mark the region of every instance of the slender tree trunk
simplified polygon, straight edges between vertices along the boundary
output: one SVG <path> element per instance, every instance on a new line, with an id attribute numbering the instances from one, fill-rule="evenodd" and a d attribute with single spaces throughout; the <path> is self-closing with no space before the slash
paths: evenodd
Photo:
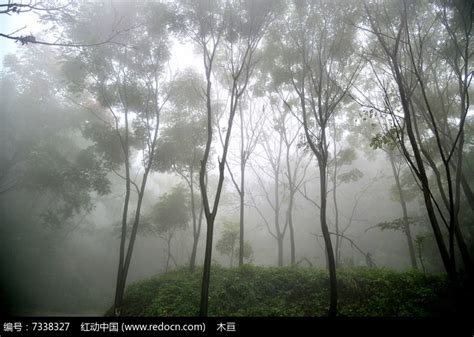
<path id="1" fill-rule="evenodd" d="M 193 164 L 191 164 L 190 167 L 190 185 L 189 183 L 191 198 L 191 211 L 192 215 L 193 235 L 193 242 L 191 255 L 190 260 L 190 271 L 194 273 L 195 267 L 196 252 L 197 246 L 197 235 L 196 237 L 197 227 L 196 210 L 195 206 L 194 189 L 194 185 L 193 187 L 194 182 L 193 175 L 194 175 L 193 168 Z"/>
<path id="2" fill-rule="evenodd" d="M 239 193 L 240 199 L 240 226 L 239 247 L 239 266 L 242 266 L 244 262 L 244 231 L 245 201 L 245 163 L 241 163 L 241 180 L 240 195 Z"/>
<path id="3" fill-rule="evenodd" d="M 407 241 L 408 249 L 412 267 L 414 270 L 418 269 L 416 257 L 412 239 L 410 227 L 408 223 L 408 215 L 406 203 L 400 181 L 399 176 L 399 171 L 396 169 L 392 152 L 388 152 L 389 159 L 391 164 L 392 170 L 396 185 L 401 207 L 402 207 L 404 228 L 403 228 Z"/>
<path id="4" fill-rule="evenodd" d="M 432 203 L 431 194 L 429 183 L 423 160 L 418 145 L 413 128 L 412 116 L 406 94 L 403 79 L 401 75 L 398 63 L 395 56 L 391 55 L 391 59 L 394 71 L 394 76 L 399 92 L 404 113 L 406 130 L 415 160 L 412 164 L 417 171 L 417 176 L 421 184 L 422 191 L 424 200 L 428 215 L 444 266 L 453 287 L 457 284 L 456 277 L 456 273 L 445 244 L 443 236 L 439 226 L 437 217 Z M 404 154 L 407 159 L 411 161 L 409 155 L 406 151 Z"/>
<path id="5" fill-rule="evenodd" d="M 420 240 L 417 245 L 418 258 L 419 258 L 423 273 L 426 274 L 426 270 L 424 264 L 422 253 L 422 243 Z"/>
<path id="6" fill-rule="evenodd" d="M 454 206 L 455 220 L 452 224 L 454 228 L 454 235 L 458 244 L 458 245 L 466 272 L 472 277 L 474 278 L 473 274 L 474 270 L 473 263 L 471 258 L 469 252 L 459 225 L 459 220 L 460 202 L 461 196 L 462 172 L 462 158 L 463 154 L 462 151 L 464 143 L 464 132 L 465 131 L 461 130 L 459 139 L 458 143 L 457 164 L 455 179 L 455 202 Z M 464 107 L 465 102 L 462 106 Z"/>
<path id="7" fill-rule="evenodd" d="M 279 186 L 279 168 L 275 172 L 274 185 L 275 183 L 274 194 L 274 216 L 275 226 L 277 237 L 278 260 L 278 266 L 281 267 L 283 266 L 283 259 L 284 249 L 283 244 L 284 234 L 280 228 L 280 209 Z"/>
<path id="8" fill-rule="evenodd" d="M 194 237 L 192 249 L 191 258 L 191 263 L 190 268 L 192 273 L 193 272 L 195 271 L 196 258 L 197 254 L 197 248 L 199 240 L 201 230 L 202 226 L 203 212 L 203 208 L 201 204 L 200 210 L 198 224 L 196 235 Z"/>
<path id="9" fill-rule="evenodd" d="M 401 38 L 406 22 L 406 10 L 401 12 L 400 24 L 393 49 L 387 45 L 379 28 L 371 14 L 366 3 L 364 3 L 365 9 L 369 19 L 371 27 L 375 34 L 387 58 L 389 64 L 392 70 L 392 74 L 397 86 L 404 117 L 404 125 L 413 154 L 410 154 L 403 141 L 400 142 L 401 152 L 413 170 L 421 186 L 423 197 L 427 212 L 444 267 L 452 284 L 456 284 L 456 272 L 453 265 L 440 228 L 432 200 L 430 187 L 424 163 L 415 133 L 414 126 L 415 121 L 410 108 L 409 99 L 406 90 L 405 81 L 401 73 L 398 56 Z"/>
<path id="10" fill-rule="evenodd" d="M 329 270 L 330 286 L 330 304 L 328 312 L 328 317 L 335 317 L 337 314 L 337 302 L 338 298 L 337 289 L 336 267 L 335 258 L 327 222 L 327 151 L 326 128 L 327 116 L 322 110 L 321 103 L 318 108 L 319 112 L 319 124 L 321 132 L 321 135 L 317 146 L 315 143 L 310 133 L 309 128 L 306 110 L 305 90 L 303 78 L 303 85 L 298 93 L 300 100 L 302 110 L 303 124 L 306 139 L 312 151 L 317 158 L 320 177 L 320 192 L 321 196 L 320 211 L 320 224 L 325 244 L 325 249 L 327 261 L 327 266 Z M 296 85 L 294 84 L 295 89 L 297 89 Z M 312 112 L 316 115 L 315 111 Z M 303 71 L 303 77 L 305 74 Z"/>
<path id="11" fill-rule="evenodd" d="M 462 173 L 461 182 L 464 194 L 469 205 L 472 211 L 473 209 L 474 211 L 474 194 L 471 189 L 464 174 L 465 173 Z"/>
<path id="12" fill-rule="evenodd" d="M 239 196 L 240 196 L 240 226 L 239 249 L 239 266 L 242 266 L 244 262 L 244 214 L 244 210 L 245 188 L 245 177 L 246 155 L 244 148 L 243 112 L 241 106 L 239 106 L 240 118 L 240 136 L 241 140 L 240 149 L 241 150 L 240 157 L 240 164 L 241 176 Z"/>
<path id="13" fill-rule="evenodd" d="M 120 294 L 120 305 L 121 305 L 125 291 L 126 280 L 127 278 L 132 256 L 135 242 L 137 234 L 140 217 L 141 208 L 144 196 L 147 179 L 151 166 L 151 160 L 145 171 L 142 180 L 142 182 L 135 212 L 135 216 L 133 224 L 129 242 L 127 252 L 124 263 L 123 270 L 121 285 Z"/>
<path id="14" fill-rule="evenodd" d="M 289 201 L 287 213 L 287 218 L 289 230 L 290 242 L 290 262 L 293 267 L 296 263 L 295 246 L 295 242 L 293 220 L 293 216 L 294 198 L 296 191 L 296 185 L 297 172 L 299 163 L 295 163 L 294 172 L 292 172 L 290 160 L 290 148 L 291 144 L 285 136 L 286 154 L 286 159 L 287 177 L 289 189 Z M 287 130 L 284 127 L 283 130 Z"/>
<path id="15" fill-rule="evenodd" d="M 463 32 L 466 39 L 462 54 L 463 65 L 461 67 L 463 70 L 463 77 L 459 76 L 460 72 L 458 72 L 458 81 L 459 91 L 461 97 L 460 114 L 460 128 L 458 136 L 457 149 L 457 167 L 455 181 L 455 193 L 456 197 L 454 206 L 455 220 L 453 224 L 454 231 L 464 265 L 471 281 L 474 281 L 474 266 L 468 250 L 461 230 L 459 225 L 460 195 L 460 186 L 461 184 L 472 210 L 472 193 L 467 182 L 463 184 L 464 176 L 462 172 L 463 168 L 463 150 L 465 138 L 464 129 L 466 118 L 470 107 L 469 88 L 473 75 L 469 66 L 471 55 L 472 57 L 472 47 L 470 46 L 472 39 L 472 33 L 474 14 L 474 3 L 471 1 L 469 6 L 464 7 L 464 10 L 470 10 L 469 14 L 469 24 L 465 23 Z"/>
<path id="16" fill-rule="evenodd" d="M 167 258 L 166 263 L 165 272 L 166 274 L 169 270 L 169 266 L 171 258 L 171 245 L 172 235 L 170 234 L 167 239 L 166 241 L 167 243 Z"/>
<path id="17" fill-rule="evenodd" d="M 119 262 L 116 282 L 116 286 L 114 306 L 114 312 L 115 316 L 119 317 L 121 313 L 122 297 L 122 290 L 124 287 L 122 284 L 124 272 L 125 249 L 127 237 L 128 214 L 128 210 L 130 198 L 131 183 L 130 176 L 129 153 L 128 130 L 128 113 L 125 109 L 125 132 L 124 139 L 122 145 L 124 156 L 125 167 L 126 189 L 122 217 L 122 223 L 120 243 Z"/>
<path id="18" fill-rule="evenodd" d="M 336 133 L 336 123 L 334 120 L 334 132 L 333 149 L 334 163 L 333 192 L 334 213 L 335 217 L 335 228 L 336 234 L 335 259 L 336 267 L 339 265 L 341 256 L 340 247 L 341 243 L 341 239 L 339 235 L 340 234 L 339 229 L 339 213 L 337 199 L 337 181 L 338 167 L 337 156 Z"/>
<path id="19" fill-rule="evenodd" d="M 207 170 L 207 164 L 212 141 L 212 123 L 211 91 L 210 68 L 207 69 L 207 100 L 208 122 L 207 128 L 208 134 L 206 146 L 203 159 L 201 162 L 200 179 L 200 185 L 207 225 L 206 246 L 201 293 L 200 316 L 206 317 L 208 310 L 208 299 L 212 252 L 214 223 L 218 208 L 223 186 L 226 163 L 231 133 L 239 96 L 237 92 L 237 83 L 234 81 L 232 89 L 231 102 L 231 108 L 225 140 L 223 148 L 222 158 L 219 162 L 219 177 L 213 204 L 211 210 L 206 187 L 205 178 Z"/>
<path id="20" fill-rule="evenodd" d="M 191 254 L 190 261 L 190 271 L 193 272 L 195 271 L 196 258 L 197 252 L 197 248 L 199 240 L 201 228 L 202 220 L 203 208 L 201 203 L 200 209 L 199 220 L 197 219 L 194 192 L 194 173 L 193 166 L 191 163 L 190 168 L 190 184 L 191 200 L 192 212 L 193 234 L 193 241 Z"/>
<path id="21" fill-rule="evenodd" d="M 149 159 L 145 167 L 140 187 L 138 190 L 138 199 L 135 210 L 135 214 L 129 241 L 125 258 L 123 258 L 123 249 L 120 253 L 120 262 L 124 261 L 119 267 L 119 273 L 116 291 L 116 301 L 114 304 L 114 311 L 117 317 L 120 315 L 121 308 L 125 291 L 126 282 L 130 265 L 139 224 L 140 218 L 140 214 L 148 176 L 152 166 L 154 153 L 155 150 L 160 122 L 160 111 L 157 107 L 154 118 L 156 123 L 152 138 L 148 148 Z M 128 117 L 127 109 L 125 109 L 125 127 L 124 148 L 126 172 L 126 188 L 128 196 L 130 195 L 130 184 L 131 184 L 129 168 Z M 125 247 L 125 241 L 126 237 L 121 237 L 121 249 Z M 122 227 L 122 234 L 126 233 L 126 228 Z M 126 210 L 124 206 L 124 217 L 126 214 Z M 158 99 L 156 95 L 155 97 L 156 101 Z M 128 200 L 127 203 L 127 210 L 128 208 Z"/>
<path id="22" fill-rule="evenodd" d="M 235 244 L 233 243 L 231 247 L 232 248 L 231 252 L 230 261 L 230 268 L 233 268 L 234 256 Z"/>
<path id="23" fill-rule="evenodd" d="M 293 210 L 294 196 L 295 192 L 294 190 L 290 190 L 290 194 L 288 210 L 288 224 L 289 228 L 290 244 L 290 254 L 291 264 L 293 267 L 296 263 L 295 244 L 295 240 L 293 222 Z"/>
<path id="24" fill-rule="evenodd" d="M 200 314 L 201 317 L 206 317 L 208 309 L 208 296 L 211 264 L 212 250 L 213 234 L 215 214 L 211 214 L 210 204 L 207 193 L 207 188 L 205 178 L 207 171 L 207 164 L 211 146 L 212 138 L 212 117 L 211 94 L 211 72 L 212 58 L 210 64 L 206 66 L 206 77 L 207 81 L 206 96 L 207 118 L 207 141 L 203 159 L 201 160 L 200 177 L 200 187 L 207 227 L 205 253 L 201 291 Z"/>
<path id="25" fill-rule="evenodd" d="M 320 216 L 321 228 L 326 248 L 330 282 L 330 304 L 328 312 L 328 317 L 335 317 L 337 314 L 337 302 L 338 298 L 337 289 L 336 266 L 335 258 L 329 231 L 327 224 L 326 211 L 327 213 L 327 177 L 326 160 L 318 161 L 319 165 L 321 202 L 320 207 Z"/>
<path id="26" fill-rule="evenodd" d="M 207 229 L 206 238 L 205 257 L 204 262 L 202 283 L 201 292 L 200 317 L 207 317 L 208 305 L 208 297 L 210 277 L 211 262 L 212 252 L 213 234 L 214 224 L 214 219 L 211 215 L 211 217 L 207 218 Z"/>

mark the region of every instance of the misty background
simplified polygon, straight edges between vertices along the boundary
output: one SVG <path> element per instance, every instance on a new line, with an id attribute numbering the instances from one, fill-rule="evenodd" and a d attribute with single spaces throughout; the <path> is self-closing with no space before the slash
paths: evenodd
<path id="1" fill-rule="evenodd" d="M 182 158 L 188 158 L 191 144 L 202 156 L 205 133 L 205 72 L 201 52 L 192 39 L 179 31 L 179 19 L 173 18 L 173 9 L 180 2 L 105 1 L 73 4 L 58 11 L 36 11 L 11 15 L 1 32 L 12 32 L 26 25 L 25 33 L 34 35 L 37 41 L 68 41 L 93 44 L 110 39 L 109 43 L 75 48 L 0 40 L 3 60 L 0 73 L 0 301 L 5 311 L 18 315 L 101 315 L 113 305 L 117 275 L 123 206 L 125 194 L 124 165 L 114 127 L 124 136 L 125 118 L 110 115 L 111 106 L 123 115 L 119 94 L 128 96 L 130 135 L 130 175 L 134 184 L 140 185 L 148 155 L 146 142 L 155 124 L 145 124 L 142 112 L 148 109 L 148 75 L 154 68 L 161 84 L 152 85 L 162 105 L 154 165 L 150 171 L 144 192 L 141 219 L 126 284 L 189 266 L 193 243 L 193 223 L 189 212 L 182 224 L 167 230 L 155 226 L 154 210 L 159 202 L 182 188 L 182 207 L 190 212 L 188 165 Z M 256 50 L 255 67 L 239 103 L 232 132 L 221 199 L 215 223 L 212 263 L 227 267 L 238 265 L 238 248 L 228 255 L 216 247 L 228 228 L 239 225 L 240 199 L 235 184 L 241 177 L 241 154 L 248 155 L 245 170 L 245 240 L 251 248 L 244 262 L 260 266 L 296 265 L 318 268 L 327 268 L 324 242 L 319 221 L 320 189 L 317 159 L 308 146 L 301 123 L 297 98 L 287 97 L 294 110 L 289 109 L 278 92 L 271 90 L 271 84 L 279 81 L 276 30 L 270 23 Z M 338 230 L 337 264 L 339 268 L 374 266 L 403 271 L 413 268 L 406 235 L 397 220 L 404 217 L 394 175 L 394 166 L 399 175 L 409 218 L 417 269 L 426 273 L 440 273 L 444 270 L 431 229 L 421 191 L 402 156 L 396 150 L 374 146 L 373 138 L 387 130 L 385 117 L 359 103 L 368 97 L 380 95 L 364 53 L 374 42 L 374 36 L 360 28 L 350 32 L 352 58 L 357 59 L 357 76 L 350 91 L 352 96 L 344 99 L 328 125 L 328 226 L 331 232 Z M 217 51 L 212 95 L 214 132 L 207 177 L 211 196 L 218 183 L 218 168 L 227 127 L 230 102 L 228 49 Z M 466 119 L 464 158 L 466 181 L 472 184 L 472 112 L 471 108 Z M 288 213 L 291 189 L 287 179 L 296 166 L 292 221 L 294 231 L 295 257 L 291 259 Z M 466 241 L 472 253 L 472 211 L 463 198 L 460 213 Z M 206 224 L 201 214 L 202 224 L 197 245 L 196 266 L 204 263 Z M 199 155 L 195 167 L 196 214 L 199 219 Z M 284 230 L 280 261 L 278 241 L 275 237 L 278 230 Z M 139 195 L 131 185 L 130 202 L 136 203 Z M 275 211 L 281 228 L 275 228 Z M 289 15 L 288 8 L 276 16 Z"/>

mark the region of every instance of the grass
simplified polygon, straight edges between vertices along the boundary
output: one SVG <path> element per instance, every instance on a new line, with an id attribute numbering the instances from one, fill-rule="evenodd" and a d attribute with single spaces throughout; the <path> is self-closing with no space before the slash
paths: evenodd
<path id="1" fill-rule="evenodd" d="M 209 301 L 209 316 L 325 316 L 328 308 L 329 288 L 327 271 L 309 268 L 243 266 L 239 268 L 229 269 L 213 266 L 211 273 Z M 446 277 L 439 275 L 425 275 L 417 271 L 399 272 L 381 268 L 375 268 L 338 269 L 339 315 L 357 317 L 415 317 L 438 316 L 442 314 L 444 297 L 446 299 Z M 128 288 L 124 299 L 123 316 L 198 316 L 200 298 L 201 270 L 192 273 L 183 269 L 131 284 Z M 106 314 L 111 315 L 111 309 Z"/>

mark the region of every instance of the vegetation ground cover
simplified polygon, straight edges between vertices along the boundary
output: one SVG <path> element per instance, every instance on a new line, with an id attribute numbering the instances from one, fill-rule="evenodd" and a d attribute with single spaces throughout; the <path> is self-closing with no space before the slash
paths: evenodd
<path id="1" fill-rule="evenodd" d="M 328 301 L 329 281 L 326 270 L 297 267 L 258 267 L 246 265 L 242 267 L 230 269 L 216 266 L 212 268 L 209 302 L 209 316 L 326 316 Z M 442 315 L 445 309 L 443 306 L 446 295 L 446 279 L 445 275 L 425 274 L 415 271 L 399 272 L 382 268 L 339 269 L 338 289 L 340 293 L 339 312 L 341 316 L 362 317 L 421 317 Z M 193 273 L 183 269 L 134 283 L 128 287 L 124 301 L 123 316 L 198 316 L 199 308 L 201 274 L 198 270 Z"/>

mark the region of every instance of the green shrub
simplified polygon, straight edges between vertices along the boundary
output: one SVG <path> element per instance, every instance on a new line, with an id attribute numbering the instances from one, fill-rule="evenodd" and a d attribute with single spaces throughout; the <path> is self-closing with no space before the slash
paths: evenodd
<path id="1" fill-rule="evenodd" d="M 213 265 L 211 273 L 209 301 L 209 316 L 325 316 L 328 308 L 329 284 L 327 272 L 323 270 L 296 267 L 258 267 L 246 265 L 239 268 L 228 269 Z M 444 276 L 434 275 L 425 275 L 419 272 L 411 271 L 401 273 L 381 268 L 374 268 L 338 269 L 339 314 L 343 316 L 365 316 L 376 317 L 402 316 L 413 317 L 438 315 L 438 303 L 446 288 L 446 280 Z M 200 290 L 202 271 L 198 269 L 195 274 L 183 269 L 147 280 L 137 282 L 128 287 L 124 300 L 123 316 L 195 316 L 199 313 Z"/>

